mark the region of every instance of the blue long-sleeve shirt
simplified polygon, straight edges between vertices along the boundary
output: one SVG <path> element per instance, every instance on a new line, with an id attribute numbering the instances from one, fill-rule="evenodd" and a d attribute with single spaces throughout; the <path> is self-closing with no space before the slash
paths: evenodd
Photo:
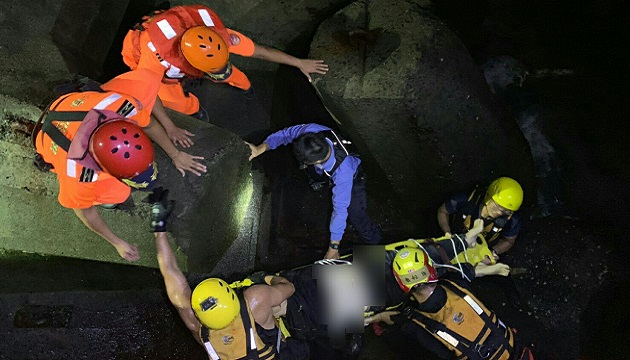
<path id="1" fill-rule="evenodd" d="M 331 176 L 334 185 L 332 189 L 332 196 L 333 210 L 330 222 L 330 239 L 333 241 L 341 241 L 346 227 L 348 212 L 347 210 L 350 204 L 354 176 L 361 162 L 360 158 L 350 155 L 348 155 Z M 293 126 L 280 130 L 268 136 L 264 142 L 268 145 L 270 150 L 291 143 L 300 136 L 306 133 L 315 133 L 332 129 L 322 125 L 312 123 Z M 330 172 L 336 163 L 333 144 L 327 139 L 332 151 L 331 155 L 325 163 L 315 165 L 316 170 L 320 175 L 325 171 Z"/>

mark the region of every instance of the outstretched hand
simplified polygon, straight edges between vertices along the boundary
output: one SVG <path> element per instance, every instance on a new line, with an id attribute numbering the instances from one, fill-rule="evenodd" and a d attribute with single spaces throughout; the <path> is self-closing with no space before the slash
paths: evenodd
<path id="1" fill-rule="evenodd" d="M 126 242 L 123 241 L 121 244 L 115 245 L 115 247 L 120 256 L 125 259 L 131 262 L 139 260 L 140 257 L 137 245 L 131 245 Z"/>
<path id="2" fill-rule="evenodd" d="M 175 127 L 169 131 L 167 129 L 167 134 L 170 139 L 174 145 L 178 145 L 184 148 L 188 148 L 195 144 L 190 137 L 196 136 L 187 130 L 177 127 Z"/>
<path id="3" fill-rule="evenodd" d="M 300 59 L 300 63 L 298 67 L 301 71 L 307 78 L 311 83 L 312 81 L 311 74 L 315 73 L 325 75 L 328 70 L 328 65 L 322 60 Z"/>
<path id="4" fill-rule="evenodd" d="M 263 153 L 268 150 L 268 144 L 264 143 L 264 142 L 261 144 L 257 146 L 247 142 L 245 142 L 249 147 L 251 151 L 249 158 L 250 161 L 255 158 L 259 156 Z"/>
<path id="5" fill-rule="evenodd" d="M 170 191 L 161 187 L 156 187 L 148 198 L 147 201 L 152 205 L 150 226 L 152 232 L 167 232 L 167 221 L 174 207 L 174 200 L 168 200 L 168 192 Z"/>
<path id="6" fill-rule="evenodd" d="M 200 156 L 194 156 L 182 151 L 178 151 L 177 155 L 171 159 L 174 165 L 180 172 L 185 177 L 185 171 L 188 171 L 198 176 L 201 176 L 201 173 L 207 172 L 207 167 L 197 160 L 204 160 L 204 157 Z"/>

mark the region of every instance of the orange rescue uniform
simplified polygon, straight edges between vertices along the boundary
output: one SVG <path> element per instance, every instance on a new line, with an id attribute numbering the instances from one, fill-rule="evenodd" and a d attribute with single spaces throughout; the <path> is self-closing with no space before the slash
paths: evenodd
<path id="1" fill-rule="evenodd" d="M 68 153 L 41 130 L 36 137 L 36 149 L 43 159 L 55 167 L 51 171 L 57 174 L 59 185 L 59 203 L 64 207 L 76 209 L 87 209 L 94 205 L 107 204 L 115 204 L 124 202 L 130 196 L 130 187 L 107 173 L 84 167 L 75 161 L 67 158 Z M 150 121 L 150 114 L 155 101 L 160 79 L 147 70 L 139 70 L 123 74 L 102 85 L 104 92 L 91 91 L 72 93 L 61 97 L 51 104 L 50 110 L 61 111 L 88 111 L 92 109 L 109 110 L 121 113 L 124 111 L 127 117 L 142 127 L 146 127 Z M 80 121 L 52 121 L 55 125 L 69 140 L 73 139 L 81 123 Z M 135 96 L 126 95 L 131 93 Z"/>
<path id="2" fill-rule="evenodd" d="M 197 26 L 207 26 L 221 35 L 228 47 L 230 53 L 248 57 L 252 56 L 255 50 L 255 45 L 253 41 L 239 32 L 226 28 L 219 17 L 210 9 L 202 5 L 188 5 L 186 6 L 177 6 L 146 19 L 137 29 L 129 31 L 124 39 L 122 52 L 123 60 L 131 69 L 148 69 L 163 76 L 163 80 L 159 90 L 158 95 L 166 107 L 182 113 L 190 115 L 199 111 L 199 100 L 195 95 L 184 92 L 181 83 L 183 77 L 199 78 L 205 75 L 193 67 L 185 59 L 179 48 L 179 42 L 183 34 L 187 29 Z M 231 72 L 227 74 L 207 74 L 207 77 L 216 82 L 229 84 L 246 91 L 251 87 L 251 83 L 245 74 L 234 66 L 230 66 Z"/>

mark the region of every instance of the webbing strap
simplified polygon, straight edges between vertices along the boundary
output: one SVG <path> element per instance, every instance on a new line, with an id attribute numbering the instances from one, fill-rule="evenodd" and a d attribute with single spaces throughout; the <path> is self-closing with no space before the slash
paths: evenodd
<path id="1" fill-rule="evenodd" d="M 211 358 L 213 360 L 220 360 L 220 358 L 214 348 L 210 342 L 209 337 L 209 329 L 203 326 L 202 326 L 200 335 L 205 347 L 208 354 Z"/>
<path id="2" fill-rule="evenodd" d="M 248 306 L 243 295 L 238 296 L 240 304 L 240 315 L 242 319 L 246 335 L 247 353 L 247 359 L 258 359 L 258 354 L 257 348 L 255 345 L 254 330 L 251 323 L 248 310 Z"/>
<path id="3" fill-rule="evenodd" d="M 42 124 L 42 130 L 58 145 L 67 152 L 68 152 L 71 142 L 53 123 L 53 121 L 82 121 L 88 112 L 82 111 L 55 111 L 53 110 L 48 113 Z"/>

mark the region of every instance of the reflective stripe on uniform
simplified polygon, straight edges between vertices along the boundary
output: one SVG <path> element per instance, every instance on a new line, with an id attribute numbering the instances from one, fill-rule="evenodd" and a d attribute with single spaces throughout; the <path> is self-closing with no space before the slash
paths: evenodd
<path id="1" fill-rule="evenodd" d="M 156 23 L 166 38 L 169 40 L 178 35 L 170 24 L 166 19 L 162 19 L 164 20 L 161 20 Z"/>
<path id="2" fill-rule="evenodd" d="M 165 66 L 168 68 L 166 72 L 166 76 L 170 78 L 182 78 L 186 75 L 182 73 L 179 68 L 171 64 L 167 65 L 169 66 Z M 165 62 L 167 61 L 162 61 Z"/>
<path id="3" fill-rule="evenodd" d="M 482 314 L 483 312 L 483 311 L 479 305 L 468 295 L 466 295 L 465 294 L 464 299 L 473 309 L 477 314 Z"/>
<path id="4" fill-rule="evenodd" d="M 208 341 L 209 342 L 204 342 L 204 345 L 208 353 L 212 360 L 220 360 L 220 358 L 217 353 L 214 349 L 210 342 Z"/>
<path id="5" fill-rule="evenodd" d="M 99 110 L 103 110 L 114 102 L 123 97 L 119 94 L 114 93 L 102 100 L 96 105 L 92 108 Z"/>
<path id="6" fill-rule="evenodd" d="M 250 333 L 250 347 L 252 350 L 257 349 L 256 338 L 253 327 L 250 327 L 249 331 Z"/>
<path id="7" fill-rule="evenodd" d="M 437 331 L 436 334 L 441 338 L 447 342 L 454 347 L 457 348 L 459 341 L 454 338 L 454 337 L 447 333 L 442 331 Z"/>
<path id="8" fill-rule="evenodd" d="M 155 46 L 154 46 L 152 42 L 148 42 L 147 45 L 152 52 L 156 52 L 157 50 Z"/>
<path id="9" fill-rule="evenodd" d="M 76 173 L 76 161 L 69 159 L 67 159 L 67 175 L 72 178 L 76 178 L 77 174 Z"/>
<path id="10" fill-rule="evenodd" d="M 215 26 L 215 25 L 210 15 L 207 10 L 203 9 L 199 9 L 198 12 L 202 19 L 205 25 L 209 27 Z"/>

